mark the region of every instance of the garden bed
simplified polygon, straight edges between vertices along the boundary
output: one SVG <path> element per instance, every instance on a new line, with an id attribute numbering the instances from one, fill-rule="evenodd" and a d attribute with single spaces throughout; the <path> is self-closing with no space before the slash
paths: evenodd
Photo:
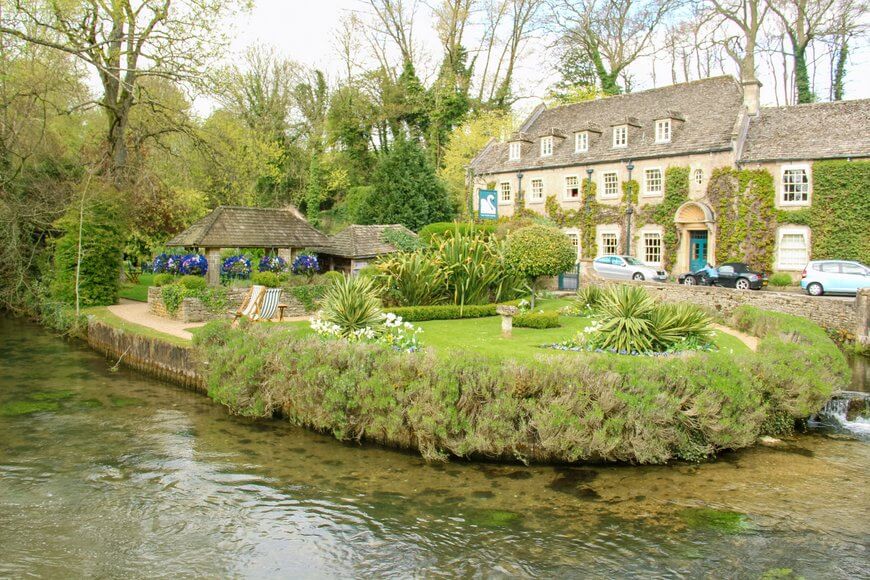
<path id="1" fill-rule="evenodd" d="M 734 325 L 760 340 L 758 353 L 722 348 L 688 357 L 649 358 L 523 349 L 518 328 L 514 340 L 504 342 L 504 357 L 478 348 L 484 344 L 456 325 L 481 326 L 492 319 L 429 322 L 424 326 L 423 343 L 433 345 L 434 325 L 450 325 L 457 344 L 408 355 L 376 344 L 356 344 L 307 336 L 298 326 L 243 325 L 235 330 L 225 323 L 210 323 L 196 336 L 196 349 L 209 364 L 204 373 L 210 396 L 237 414 L 254 417 L 282 416 L 293 423 L 331 434 L 342 440 L 367 440 L 418 451 L 430 460 L 456 456 L 542 462 L 608 461 L 661 463 L 676 459 L 701 460 L 723 450 L 750 446 L 762 435 L 788 433 L 795 423 L 820 409 L 834 388 L 845 386 L 848 371 L 842 354 L 819 327 L 803 319 L 743 307 L 735 310 Z M 520 329 L 538 336 L 562 330 Z"/>

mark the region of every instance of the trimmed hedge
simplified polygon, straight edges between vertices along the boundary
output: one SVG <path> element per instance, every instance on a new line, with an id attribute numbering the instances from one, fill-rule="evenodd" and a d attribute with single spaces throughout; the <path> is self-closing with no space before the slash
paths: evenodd
<path id="1" fill-rule="evenodd" d="M 519 314 L 513 318 L 513 325 L 517 327 L 540 329 L 557 328 L 561 326 L 558 313 L 556 312 L 527 312 Z"/>
<path id="2" fill-rule="evenodd" d="M 468 305 L 461 307 L 458 305 L 445 305 L 413 306 L 389 308 L 384 310 L 395 314 L 410 322 L 416 322 L 432 320 L 446 320 L 455 319 L 488 317 L 497 315 L 496 308 L 497 304 L 488 304 L 484 305 Z"/>
<path id="3" fill-rule="evenodd" d="M 662 463 L 675 459 L 702 460 L 722 450 L 751 446 L 763 434 L 780 434 L 822 407 L 833 389 L 844 387 L 849 373 L 843 355 L 819 327 L 805 320 L 743 307 L 734 314 L 739 326 L 762 337 L 759 352 L 736 357 L 724 351 L 660 359 L 581 353 L 543 354 L 535 363 L 521 363 L 458 349 L 445 359 L 431 352 L 400 353 L 383 346 L 301 336 L 296 329 L 244 323 L 233 329 L 227 321 L 210 322 L 194 339 L 198 357 L 209 362 L 203 368 L 209 396 L 239 415 L 268 418 L 279 414 L 291 423 L 334 435 L 339 440 L 367 440 L 418 451 L 428 459 L 445 459 L 452 455 L 550 462 L 603 461 Z"/>
<path id="4" fill-rule="evenodd" d="M 436 236 L 451 235 L 457 231 L 463 234 L 468 235 L 474 233 L 481 232 L 488 236 L 496 233 L 496 225 L 491 223 L 485 223 L 481 224 L 469 222 L 435 222 L 422 227 L 419 232 L 419 240 L 424 243 L 429 243 Z"/>

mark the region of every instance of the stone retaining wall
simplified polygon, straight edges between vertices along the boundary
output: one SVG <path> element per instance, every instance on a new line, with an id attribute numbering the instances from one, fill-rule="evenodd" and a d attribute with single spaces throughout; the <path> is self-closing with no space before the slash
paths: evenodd
<path id="1" fill-rule="evenodd" d="M 127 366 L 160 379 L 166 380 L 202 393 L 206 392 L 205 382 L 198 370 L 200 364 L 191 347 L 179 345 L 157 338 L 132 334 L 97 321 L 88 322 L 87 341 L 91 348 Z"/>
<path id="2" fill-rule="evenodd" d="M 870 307 L 870 301 L 823 297 L 812 297 L 802 293 L 780 292 L 765 290 L 756 291 L 704 286 L 687 286 L 675 283 L 663 283 L 626 281 L 626 283 L 640 284 L 646 287 L 654 297 L 667 302 L 689 302 L 711 310 L 727 317 L 738 307 L 745 304 L 767 310 L 805 317 L 826 328 L 834 330 L 843 330 L 854 333 L 859 340 L 868 335 L 868 313 L 858 311 Z M 614 280 L 606 280 L 593 273 L 591 268 L 586 268 L 581 277 L 581 285 L 598 284 L 613 284 Z"/>
<path id="3" fill-rule="evenodd" d="M 197 298 L 184 298 L 175 314 L 171 316 L 162 300 L 162 288 L 153 286 L 148 288 L 148 300 L 149 312 L 155 315 L 185 322 L 203 322 L 224 317 L 229 312 L 237 310 L 244 300 L 250 288 L 240 287 L 227 288 L 228 305 L 225 312 L 214 313 L 209 311 L 201 300 Z M 281 295 L 280 303 L 289 305 L 284 312 L 284 317 L 304 316 L 308 314 L 304 306 L 295 296 L 284 290 Z"/>

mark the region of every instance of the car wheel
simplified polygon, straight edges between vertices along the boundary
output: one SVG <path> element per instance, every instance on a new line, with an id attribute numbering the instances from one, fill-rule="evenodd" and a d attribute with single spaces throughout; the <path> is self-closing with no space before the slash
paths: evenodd
<path id="1" fill-rule="evenodd" d="M 748 280 L 745 278 L 740 278 L 736 281 L 735 286 L 735 288 L 741 290 L 747 290 L 750 288 L 750 284 Z"/>
<path id="2" fill-rule="evenodd" d="M 632 279 L 635 281 L 644 281 L 645 279 L 644 275 L 642 273 L 638 272 L 633 275 Z"/>
<path id="3" fill-rule="evenodd" d="M 809 295 L 814 296 L 821 296 L 823 293 L 823 287 L 818 283 L 815 282 L 808 285 L 806 290 Z"/>
<path id="4" fill-rule="evenodd" d="M 694 277 L 692 276 L 686 276 L 683 282 L 684 286 L 685 285 L 693 286 L 696 285 L 696 281 Z"/>

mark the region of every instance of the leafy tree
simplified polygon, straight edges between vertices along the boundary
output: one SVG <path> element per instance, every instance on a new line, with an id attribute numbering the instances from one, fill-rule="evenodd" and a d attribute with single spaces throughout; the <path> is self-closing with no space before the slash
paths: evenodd
<path id="1" fill-rule="evenodd" d="M 306 215 L 310 223 L 316 227 L 319 223 L 319 216 L 321 204 L 325 196 L 325 190 L 324 177 L 319 155 L 314 155 L 311 160 L 309 176 L 306 193 L 305 202 Z"/>
<path id="2" fill-rule="evenodd" d="M 86 183 L 80 196 L 56 226 L 65 233 L 55 241 L 54 249 L 53 278 L 50 288 L 52 297 L 61 302 L 78 307 L 114 304 L 117 298 L 122 259 L 122 250 L 124 226 L 123 207 L 117 193 L 96 183 Z"/>
<path id="3" fill-rule="evenodd" d="M 573 267 L 577 257 L 576 252 L 569 238 L 556 228 L 539 225 L 533 225 L 510 232 L 507 238 L 506 264 L 528 280 L 531 293 L 531 304 L 534 309 L 536 289 L 539 279 L 546 276 L 557 276 Z"/>
<path id="4" fill-rule="evenodd" d="M 383 155 L 379 161 L 372 178 L 372 185 L 376 193 L 370 198 L 370 215 L 365 216 L 367 222 L 388 224 L 399 223 L 415 231 L 430 222 L 450 220 L 455 212 L 449 196 L 443 184 L 437 176 L 427 156 L 418 143 L 409 139 L 399 139 L 389 152 Z"/>

